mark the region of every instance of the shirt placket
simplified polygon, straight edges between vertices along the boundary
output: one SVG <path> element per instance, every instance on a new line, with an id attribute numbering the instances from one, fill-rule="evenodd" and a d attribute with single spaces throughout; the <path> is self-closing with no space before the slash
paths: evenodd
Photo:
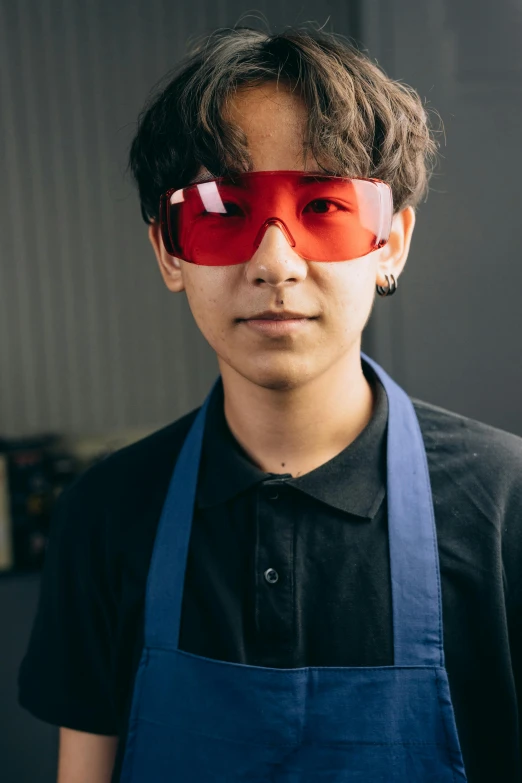
<path id="1" fill-rule="evenodd" d="M 290 490 L 281 479 L 267 479 L 260 484 L 257 492 L 256 517 L 255 590 L 255 611 L 258 646 L 265 666 L 275 665 L 280 666 L 290 665 L 294 638 L 295 609 L 294 602 L 294 522 L 289 510 L 290 504 L 288 494 Z"/>

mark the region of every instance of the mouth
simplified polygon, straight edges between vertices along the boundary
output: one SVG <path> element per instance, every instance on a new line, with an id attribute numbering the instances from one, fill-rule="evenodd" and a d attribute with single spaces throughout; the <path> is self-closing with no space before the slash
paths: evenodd
<path id="1" fill-rule="evenodd" d="M 288 311 L 275 311 L 268 310 L 258 313 L 246 318 L 237 318 L 236 321 L 240 322 L 244 321 L 261 320 L 279 321 L 286 320 L 315 320 L 319 316 L 310 316 L 306 314 L 287 310 Z"/>
<path id="2" fill-rule="evenodd" d="M 317 316 L 313 317 L 300 315 L 294 315 L 290 316 L 287 315 L 283 316 L 255 316 L 251 318 L 245 319 L 236 319 L 238 322 L 255 320 L 274 321 L 303 320 L 313 320 L 317 318 Z"/>
<path id="3" fill-rule="evenodd" d="M 277 316 L 258 316 L 254 318 L 246 319 L 238 319 L 239 323 L 243 324 L 249 328 L 261 333 L 274 336 L 287 334 L 304 329 L 309 326 L 312 322 L 318 319 L 318 316 L 311 317 L 303 316 L 290 316 L 286 315 L 283 317 L 279 315 Z"/>

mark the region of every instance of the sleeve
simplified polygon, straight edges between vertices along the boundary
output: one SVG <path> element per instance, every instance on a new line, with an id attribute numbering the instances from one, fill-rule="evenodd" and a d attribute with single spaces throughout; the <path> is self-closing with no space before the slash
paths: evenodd
<path id="1" fill-rule="evenodd" d="M 519 579 L 518 588 L 518 600 L 515 604 L 515 596 L 511 594 L 511 599 L 508 605 L 508 616 L 511 658 L 517 698 L 519 739 L 519 759 L 521 774 L 520 783 L 522 783 L 522 586 Z M 522 558 L 520 558 L 518 564 L 518 570 L 522 573 Z M 522 507 L 521 505 L 520 516 L 522 520 Z"/>
<path id="2" fill-rule="evenodd" d="M 516 438 L 517 449 L 511 458 L 510 470 L 504 470 L 511 480 L 504 505 L 503 536 L 503 574 L 506 597 L 506 608 L 512 668 L 517 698 L 519 741 L 519 752 L 521 776 L 519 780 L 522 783 L 522 438 Z"/>
<path id="3" fill-rule="evenodd" d="M 18 703 L 37 718 L 55 725 L 98 734 L 118 735 L 111 672 L 111 640 L 113 633 L 115 610 L 110 601 L 105 521 L 99 488 L 92 487 L 92 472 L 88 470 L 60 493 L 53 509 L 47 550 L 41 578 L 39 598 L 27 649 L 18 671 Z"/>

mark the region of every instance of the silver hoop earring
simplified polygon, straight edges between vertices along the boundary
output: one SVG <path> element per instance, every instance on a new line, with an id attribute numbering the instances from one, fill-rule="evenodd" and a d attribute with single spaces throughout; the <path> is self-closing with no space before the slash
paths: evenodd
<path id="1" fill-rule="evenodd" d="M 398 285 L 396 278 L 392 273 L 388 277 L 387 273 L 385 276 L 387 283 L 387 288 L 376 284 L 376 289 L 378 294 L 383 297 L 392 295 L 396 292 Z M 391 277 L 391 282 L 389 281 Z"/>

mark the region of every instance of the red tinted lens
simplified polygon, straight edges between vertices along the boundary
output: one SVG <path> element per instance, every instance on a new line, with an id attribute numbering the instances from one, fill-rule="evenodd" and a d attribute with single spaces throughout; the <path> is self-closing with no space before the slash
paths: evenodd
<path id="1" fill-rule="evenodd" d="M 393 209 L 390 186 L 380 180 L 326 176 L 295 171 L 262 171 L 236 175 L 232 178 L 219 178 L 167 193 L 162 198 L 160 216 L 163 240 L 168 253 L 192 263 L 212 266 L 244 263 L 252 257 L 269 225 L 278 225 L 297 254 L 306 260 L 331 262 L 349 260 L 363 256 L 383 246 L 389 238 Z"/>

